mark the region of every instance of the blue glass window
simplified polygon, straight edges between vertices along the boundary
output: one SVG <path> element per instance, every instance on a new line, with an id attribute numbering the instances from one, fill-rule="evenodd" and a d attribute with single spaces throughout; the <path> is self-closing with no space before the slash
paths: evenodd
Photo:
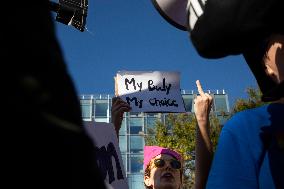
<path id="1" fill-rule="evenodd" d="M 119 135 L 126 135 L 127 130 L 126 127 L 127 129 L 126 124 L 126 119 L 128 118 L 124 117 L 124 119 L 122 121 L 121 127 L 119 131 Z"/>
<path id="2" fill-rule="evenodd" d="M 95 105 L 95 116 L 98 117 L 107 117 L 108 113 L 107 115 L 108 109 L 108 100 L 96 100 Z"/>
<path id="3" fill-rule="evenodd" d="M 214 103 L 215 111 L 220 112 L 228 112 L 227 106 L 227 102 L 226 95 L 216 95 L 215 93 L 214 98 Z"/>
<path id="4" fill-rule="evenodd" d="M 121 155 L 123 163 L 123 164 L 125 171 L 125 173 L 127 173 L 126 166 L 127 165 L 126 162 L 127 162 L 126 159 L 127 155 L 122 153 L 122 157 Z"/>
<path id="5" fill-rule="evenodd" d="M 157 117 L 147 117 L 145 118 L 146 120 L 147 128 L 150 129 L 152 129 L 152 131 L 155 127 L 157 121 L 161 121 L 161 119 Z"/>
<path id="6" fill-rule="evenodd" d="M 130 129 L 129 127 L 130 131 L 130 134 L 139 134 L 140 131 L 141 133 L 143 126 L 143 118 L 130 118 Z"/>
<path id="7" fill-rule="evenodd" d="M 129 175 L 128 179 L 129 187 L 131 189 L 145 189 L 144 182 L 144 178 L 143 174 L 139 173 L 137 173 Z"/>
<path id="8" fill-rule="evenodd" d="M 120 151 L 123 152 L 127 152 L 127 136 L 125 135 L 120 135 L 119 138 L 119 143 Z"/>
<path id="9" fill-rule="evenodd" d="M 143 139 L 145 139 L 141 136 L 130 136 L 130 151 L 134 153 L 135 153 L 143 151 L 144 143 Z"/>
<path id="10" fill-rule="evenodd" d="M 130 155 L 131 171 L 131 173 L 139 173 L 143 171 L 143 155 Z"/>
<path id="11" fill-rule="evenodd" d="M 182 95 L 184 103 L 184 105 L 187 113 L 188 112 L 192 112 L 192 107 L 193 99 L 193 95 Z"/>
<path id="12" fill-rule="evenodd" d="M 91 120 L 92 116 L 92 100 L 80 100 L 81 107 L 82 113 L 82 118 L 85 119 Z"/>

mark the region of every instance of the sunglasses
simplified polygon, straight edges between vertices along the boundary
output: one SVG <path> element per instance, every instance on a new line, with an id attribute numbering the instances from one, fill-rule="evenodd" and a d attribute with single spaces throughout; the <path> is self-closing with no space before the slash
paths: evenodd
<path id="1" fill-rule="evenodd" d="M 171 168 L 174 169 L 179 169 L 181 168 L 181 164 L 180 161 L 179 161 L 175 159 L 170 159 L 172 160 L 169 160 Z M 166 161 L 163 159 L 155 159 L 153 163 L 154 163 L 155 167 L 159 168 L 163 168 L 166 164 Z"/>

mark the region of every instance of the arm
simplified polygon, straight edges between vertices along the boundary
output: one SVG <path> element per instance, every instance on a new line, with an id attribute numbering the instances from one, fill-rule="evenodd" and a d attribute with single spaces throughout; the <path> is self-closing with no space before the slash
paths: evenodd
<path id="1" fill-rule="evenodd" d="M 112 100 L 111 117 L 112 118 L 111 122 L 112 122 L 114 126 L 116 131 L 117 137 L 119 140 L 119 130 L 120 130 L 124 112 L 128 112 L 132 109 L 131 108 L 128 103 L 124 102 L 121 98 L 117 97 L 113 97 Z"/>
<path id="2" fill-rule="evenodd" d="M 212 103 L 212 97 L 208 94 L 203 92 L 199 80 L 196 81 L 196 82 L 198 90 L 200 95 L 195 98 L 194 100 L 194 104 L 195 114 L 197 122 L 196 144 L 196 148 L 195 171 L 195 189 L 200 189 L 205 188 L 210 168 L 212 160 L 213 153 L 211 140 L 210 139 L 210 135 L 209 128 L 210 130 L 209 115 Z"/>

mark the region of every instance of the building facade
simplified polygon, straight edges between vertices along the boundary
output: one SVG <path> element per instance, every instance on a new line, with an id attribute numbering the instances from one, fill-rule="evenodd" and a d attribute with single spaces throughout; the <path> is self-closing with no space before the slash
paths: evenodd
<path id="1" fill-rule="evenodd" d="M 165 121 L 166 114 L 160 113 L 125 113 L 121 128 L 119 134 L 119 145 L 122 155 L 124 166 L 130 189 L 144 189 L 143 176 L 143 149 L 145 144 L 144 137 L 147 133 L 147 128 L 153 128 L 156 121 L 166 122 Z M 82 112 L 83 121 L 111 122 L 111 104 L 113 95 L 80 95 L 80 101 Z M 223 89 L 222 91 L 217 90 L 213 92 L 208 90 L 207 92 L 213 97 L 213 111 L 220 119 L 221 123 L 225 121 L 225 118 L 223 117 L 224 113 L 229 113 L 229 109 L 228 96 Z M 183 90 L 181 91 L 185 106 L 186 112 L 194 112 L 193 100 L 196 95 L 195 91 L 189 91 Z"/>

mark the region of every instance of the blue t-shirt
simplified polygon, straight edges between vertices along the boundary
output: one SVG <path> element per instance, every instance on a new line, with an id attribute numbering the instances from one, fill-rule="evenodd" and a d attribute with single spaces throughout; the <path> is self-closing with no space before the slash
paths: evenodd
<path id="1" fill-rule="evenodd" d="M 237 189 L 264 189 L 283 188 L 284 172 L 283 166 L 284 162 L 283 143 L 284 115 L 284 104 L 278 104 L 274 104 L 266 105 L 261 107 L 240 112 L 233 116 L 225 125 L 222 130 L 212 164 L 208 179 L 206 189 L 220 189 L 224 188 Z"/>

